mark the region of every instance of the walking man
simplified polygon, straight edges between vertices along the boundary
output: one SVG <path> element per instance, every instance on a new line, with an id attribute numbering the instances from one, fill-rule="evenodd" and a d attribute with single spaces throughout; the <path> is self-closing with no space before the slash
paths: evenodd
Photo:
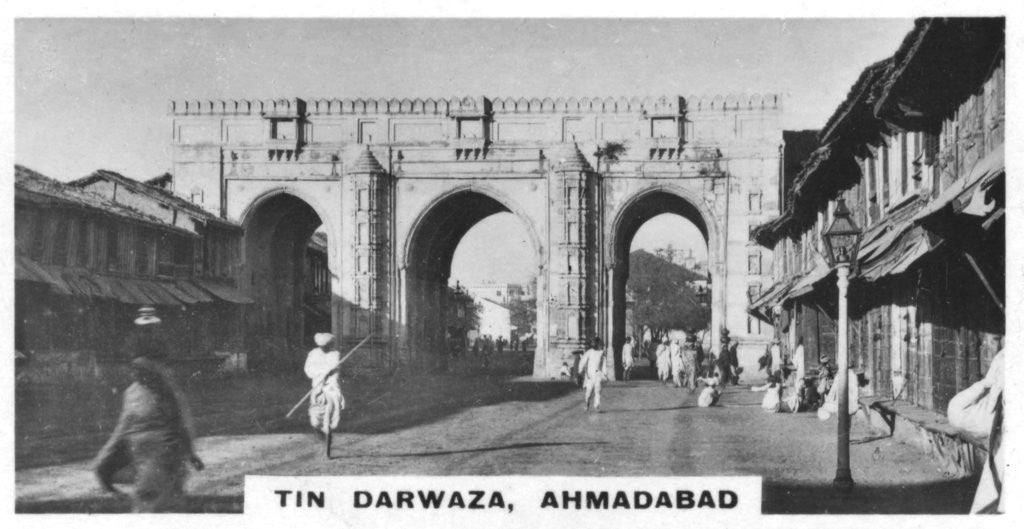
<path id="1" fill-rule="evenodd" d="M 621 353 L 623 368 L 623 376 L 624 380 L 630 380 L 632 370 L 634 365 L 633 350 L 632 337 L 627 336 L 622 347 Z"/>
<path id="2" fill-rule="evenodd" d="M 135 471 L 135 487 L 131 494 L 133 512 L 146 513 L 176 511 L 181 510 L 187 471 L 184 463 L 189 462 L 196 470 L 202 470 L 205 466 L 194 450 L 190 415 L 184 395 L 170 371 L 163 363 L 166 358 L 166 347 L 158 331 L 161 320 L 157 317 L 155 308 L 147 306 L 139 309 L 135 323 L 136 327 L 126 342 L 126 350 L 131 356 L 131 370 L 133 382 L 124 392 L 122 411 L 113 434 L 97 456 L 95 473 L 102 487 L 109 492 L 119 492 L 113 485 L 114 474 L 124 468 L 133 467 Z"/>
<path id="3" fill-rule="evenodd" d="M 697 388 L 698 350 L 698 345 L 696 342 L 696 333 L 691 331 L 686 337 L 686 341 L 683 347 L 683 368 L 685 372 L 685 386 L 689 389 L 691 393 Z"/>
<path id="4" fill-rule="evenodd" d="M 594 410 L 598 411 L 600 406 L 600 396 L 603 382 L 605 378 L 605 353 L 603 349 L 604 343 L 598 338 L 592 338 L 588 349 L 582 356 L 578 369 L 585 377 L 583 385 L 585 392 L 585 410 L 589 412 L 592 402 Z"/>
<path id="5" fill-rule="evenodd" d="M 683 357 L 682 348 L 679 343 L 678 339 L 674 339 L 670 347 L 670 370 L 673 381 L 674 387 L 678 388 L 682 386 Z"/>
<path id="6" fill-rule="evenodd" d="M 345 400 L 340 388 L 338 365 L 340 361 L 340 353 L 333 348 L 334 336 L 329 333 L 318 333 L 313 337 L 317 346 L 308 353 L 304 368 L 305 374 L 311 380 L 312 388 L 309 411 L 310 425 L 324 436 L 326 445 L 325 452 L 327 458 L 331 457 L 332 432 L 339 424 L 341 411 L 345 406 Z"/>
<path id="7" fill-rule="evenodd" d="M 663 337 L 662 342 L 658 345 L 656 353 L 656 366 L 659 380 L 663 383 L 667 383 L 670 378 L 670 340 L 667 335 Z"/>

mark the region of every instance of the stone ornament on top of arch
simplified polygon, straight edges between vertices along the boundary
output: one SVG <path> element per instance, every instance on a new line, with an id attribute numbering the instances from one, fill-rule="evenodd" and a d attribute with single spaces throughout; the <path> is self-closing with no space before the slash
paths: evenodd
<path id="1" fill-rule="evenodd" d="M 626 214 L 650 196 L 663 193 L 675 196 L 691 205 L 697 212 L 707 232 L 708 255 L 709 263 L 718 252 L 719 236 L 720 227 L 717 218 L 698 193 L 678 185 L 665 183 L 649 187 L 635 193 L 622 203 L 612 217 L 612 223 L 610 227 L 610 243 L 606 248 L 606 262 L 611 266 L 617 266 L 617 249 L 622 235 L 621 230 Z M 692 222 L 696 219 L 686 219 Z"/>
<path id="2" fill-rule="evenodd" d="M 339 234 L 335 233 L 336 227 L 329 221 L 330 217 L 325 213 L 330 210 L 325 207 L 318 196 L 313 195 L 298 187 L 288 186 L 276 186 L 259 193 L 256 197 L 252 199 L 241 213 L 239 221 L 244 230 L 248 230 L 260 207 L 275 197 L 286 195 L 301 201 L 308 205 L 320 219 L 323 227 L 327 234 L 328 242 L 328 248 L 337 248 L 336 244 Z"/>
<path id="3" fill-rule="evenodd" d="M 398 265 L 402 268 L 409 268 L 415 239 L 420 232 L 429 215 L 435 211 L 440 205 L 459 194 L 468 193 L 476 193 L 492 199 L 498 202 L 523 223 L 531 241 L 538 269 L 544 266 L 545 250 L 534 220 L 519 204 L 506 194 L 492 186 L 476 183 L 462 185 L 448 189 L 432 199 L 419 212 L 410 227 L 404 235 L 401 259 Z"/>

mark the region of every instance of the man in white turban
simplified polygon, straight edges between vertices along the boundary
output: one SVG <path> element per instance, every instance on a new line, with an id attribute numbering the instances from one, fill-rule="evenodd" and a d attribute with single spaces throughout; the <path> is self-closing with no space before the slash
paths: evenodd
<path id="1" fill-rule="evenodd" d="M 345 406 L 345 399 L 341 392 L 337 367 L 340 361 L 340 353 L 333 348 L 334 336 L 329 333 L 318 333 L 313 337 L 317 346 L 308 353 L 304 368 L 306 376 L 311 379 L 312 387 L 309 412 L 311 426 L 323 433 L 326 439 L 326 454 L 329 459 L 331 455 L 331 441 L 333 429 L 337 427 L 340 421 L 340 412 Z"/>

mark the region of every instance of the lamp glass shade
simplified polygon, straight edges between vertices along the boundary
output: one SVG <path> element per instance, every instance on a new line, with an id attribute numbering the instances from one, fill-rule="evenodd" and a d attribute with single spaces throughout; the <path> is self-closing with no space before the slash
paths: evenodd
<path id="1" fill-rule="evenodd" d="M 845 205 L 845 199 L 838 199 L 834 214 L 832 223 L 822 235 L 823 242 L 826 251 L 825 256 L 831 266 L 855 264 L 862 232 L 855 223 L 849 210 Z"/>

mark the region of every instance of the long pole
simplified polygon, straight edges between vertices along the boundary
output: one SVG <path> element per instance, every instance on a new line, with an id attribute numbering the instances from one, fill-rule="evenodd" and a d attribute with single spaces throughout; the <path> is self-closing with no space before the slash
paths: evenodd
<path id="1" fill-rule="evenodd" d="M 362 340 L 345 355 L 328 373 L 328 374 L 338 368 L 343 363 L 372 336 L 372 332 Z M 285 418 L 289 418 L 311 395 L 313 391 L 312 387 L 286 415 Z"/>
<path id="2" fill-rule="evenodd" d="M 850 381 L 848 375 L 849 369 L 847 335 L 847 296 L 849 264 L 839 264 L 837 271 L 838 300 L 837 351 L 837 367 L 838 371 L 836 380 L 838 395 L 837 468 L 833 484 L 834 488 L 843 491 L 848 491 L 852 489 L 854 483 L 851 475 L 849 450 L 850 440 L 849 387 Z"/>

